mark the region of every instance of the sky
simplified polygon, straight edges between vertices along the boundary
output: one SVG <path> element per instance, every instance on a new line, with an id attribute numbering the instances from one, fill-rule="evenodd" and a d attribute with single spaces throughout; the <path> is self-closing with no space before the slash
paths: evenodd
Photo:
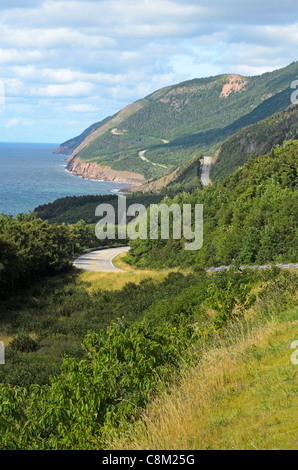
<path id="1" fill-rule="evenodd" d="M 0 0 L 0 142 L 46 142 L 61 143 L 79 134 L 90 125 L 112 115 L 125 106 L 163 87 L 191 79 L 216 75 L 223 73 L 236 73 L 244 75 L 257 75 L 283 67 L 297 60 L 298 40 L 298 1 L 292 0 L 143 0 Z"/>

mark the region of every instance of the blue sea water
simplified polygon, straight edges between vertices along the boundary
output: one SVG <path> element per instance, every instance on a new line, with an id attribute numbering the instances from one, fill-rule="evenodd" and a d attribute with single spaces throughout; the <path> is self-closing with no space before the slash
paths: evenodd
<path id="1" fill-rule="evenodd" d="M 122 183 L 106 182 L 87 180 L 73 175 L 66 170 L 66 162 L 67 156 L 63 155 L 53 155 L 53 150 L 58 147 L 58 144 L 0 143 L 0 213 L 12 214 L 14 217 L 19 213 L 24 212 L 33 211 L 37 206 L 51 202 L 58 198 L 69 196 L 92 195 L 102 195 L 120 191 L 127 183 Z"/>

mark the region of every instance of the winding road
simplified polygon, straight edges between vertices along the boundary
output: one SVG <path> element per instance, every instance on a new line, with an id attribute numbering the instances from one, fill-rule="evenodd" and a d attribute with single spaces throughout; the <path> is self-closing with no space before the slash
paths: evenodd
<path id="1" fill-rule="evenodd" d="M 120 254 L 129 251 L 130 247 L 121 247 L 117 248 L 113 248 L 94 251 L 85 254 L 76 259 L 73 264 L 76 268 L 81 269 L 87 271 L 115 272 L 124 272 L 114 266 L 113 259 Z"/>
<path id="2" fill-rule="evenodd" d="M 139 152 L 139 156 L 142 160 L 147 162 L 148 163 L 152 164 L 154 166 L 158 166 L 164 168 L 168 168 L 166 167 L 168 166 L 157 163 L 151 161 L 145 157 L 145 152 L 146 154 L 147 150 L 142 150 L 144 151 Z"/>
<path id="3" fill-rule="evenodd" d="M 112 248 L 94 251 L 85 254 L 73 261 L 73 265 L 79 269 L 90 271 L 113 272 L 125 272 L 115 267 L 112 262 L 115 257 L 122 253 L 128 252 L 130 248 L 129 246 L 124 246 L 126 247 Z M 251 266 L 241 266 L 240 269 L 242 270 L 246 268 L 253 269 L 267 269 L 273 266 L 276 266 L 282 269 L 298 269 L 298 263 L 291 263 L 289 264 L 259 265 Z M 217 272 L 219 271 L 228 270 L 231 268 L 228 266 L 221 266 L 219 267 L 213 267 L 206 270 L 207 273 Z"/>

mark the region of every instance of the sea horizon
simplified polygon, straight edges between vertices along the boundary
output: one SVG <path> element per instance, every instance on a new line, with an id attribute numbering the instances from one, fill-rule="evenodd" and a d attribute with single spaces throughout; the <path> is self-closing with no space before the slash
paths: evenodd
<path id="1" fill-rule="evenodd" d="M 126 183 L 120 183 L 85 179 L 74 175 L 66 169 L 66 161 L 69 155 L 57 154 L 52 153 L 60 145 L 56 143 L 22 142 L 0 142 L 0 213 L 15 216 L 20 213 L 26 213 L 33 212 L 38 206 L 53 202 L 60 197 L 91 195 L 118 194 L 122 187 L 129 185 Z"/>

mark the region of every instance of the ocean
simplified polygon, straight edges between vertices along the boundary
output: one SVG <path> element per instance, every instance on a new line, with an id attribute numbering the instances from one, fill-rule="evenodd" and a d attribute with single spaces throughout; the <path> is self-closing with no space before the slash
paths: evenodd
<path id="1" fill-rule="evenodd" d="M 120 193 L 121 188 L 128 186 L 127 183 L 119 183 L 87 180 L 71 174 L 66 169 L 66 164 L 67 156 L 63 155 L 53 155 L 53 150 L 57 148 L 59 144 L 9 143 L 0 143 L 0 213 L 10 214 L 15 216 L 19 213 L 25 213 L 33 210 L 40 205 L 52 202 L 58 198 L 69 196 L 94 195 L 101 195 L 113 193 Z"/>

